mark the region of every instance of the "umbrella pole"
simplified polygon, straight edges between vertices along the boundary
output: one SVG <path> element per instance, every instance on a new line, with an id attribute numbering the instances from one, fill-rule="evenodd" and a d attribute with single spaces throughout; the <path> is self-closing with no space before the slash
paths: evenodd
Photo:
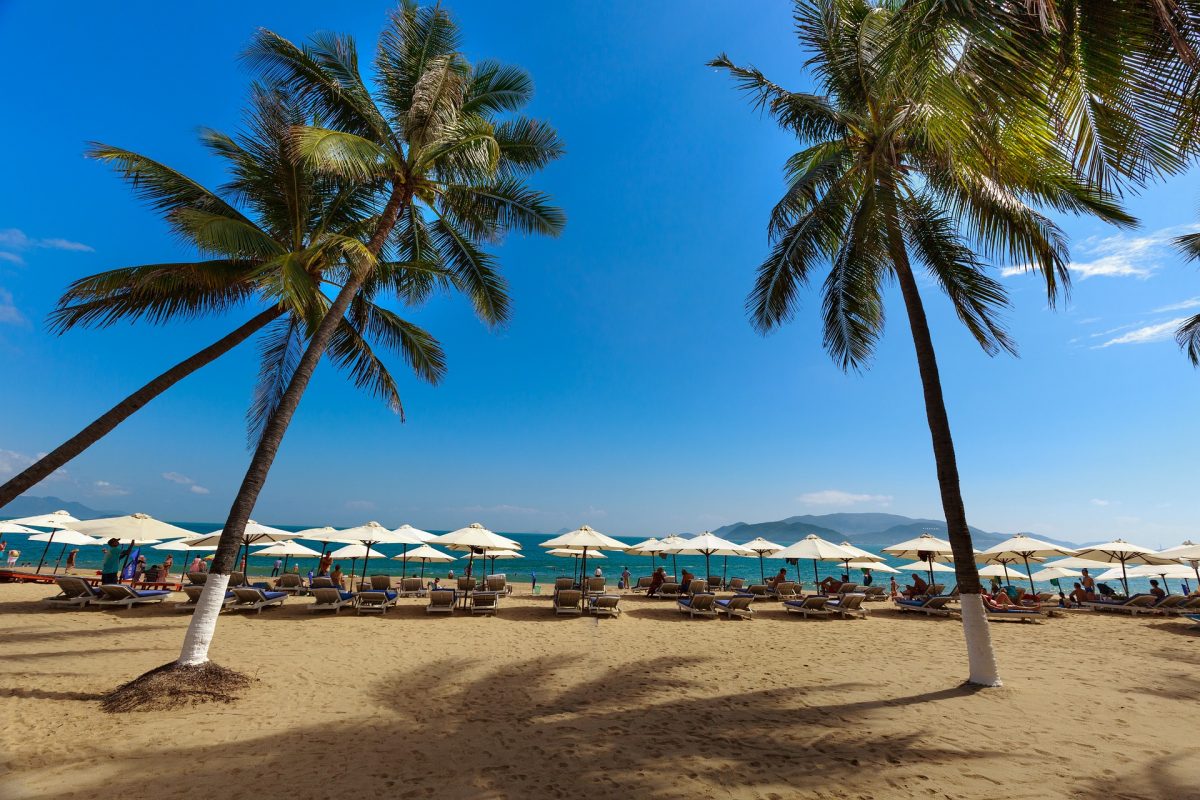
<path id="1" fill-rule="evenodd" d="M 364 567 L 361 578 L 360 585 L 366 581 L 366 576 L 370 555 L 371 548 L 376 542 L 367 543 L 367 551 L 364 557 Z"/>
<path id="2" fill-rule="evenodd" d="M 675 553 L 672 553 L 672 555 L 673 579 L 678 579 L 678 572 Z"/>
<path id="3" fill-rule="evenodd" d="M 64 544 L 61 549 L 53 570 L 53 574 L 56 574 L 63 557 L 65 555 L 65 551 L 68 545 Z"/>
<path id="4" fill-rule="evenodd" d="M 725 586 L 728 584 L 727 570 L 728 562 L 728 556 L 724 556 L 724 560 L 723 568 L 722 585 Z"/>
<path id="5" fill-rule="evenodd" d="M 282 571 L 286 575 L 288 563 L 290 559 L 290 555 L 285 554 L 285 559 Z"/>
<path id="6" fill-rule="evenodd" d="M 408 545 L 404 543 L 402 554 L 402 578 L 406 576 L 407 564 L 407 549 Z"/>
<path id="7" fill-rule="evenodd" d="M 583 607 L 586 612 L 587 606 L 587 586 L 584 582 L 584 578 L 586 575 L 587 546 L 583 547 L 580 571 L 580 584 L 582 591 Z"/>
<path id="8" fill-rule="evenodd" d="M 1011 583 L 1011 580 L 1007 570 L 1007 561 L 1003 561 L 1002 565 L 1005 576 L 1005 582 L 1006 586 Z"/>
<path id="9" fill-rule="evenodd" d="M 760 582 L 765 583 L 764 555 L 762 551 L 759 551 L 760 569 Z M 1198 575 L 1198 581 L 1200 581 L 1200 575 Z"/>
<path id="10" fill-rule="evenodd" d="M 1029 579 L 1031 592 L 1036 595 L 1036 588 L 1033 581 L 1032 577 L 1031 568 L 1029 563 L 1029 559 L 1028 555 L 1024 556 L 1027 574 Z"/>
<path id="11" fill-rule="evenodd" d="M 1126 562 L 1123 558 L 1121 561 L 1122 569 L 1122 580 L 1125 591 L 1126 596 L 1129 597 L 1129 590 L 1127 578 Z"/>
<path id="12" fill-rule="evenodd" d="M 56 531 L 52 530 L 49 538 L 47 541 L 35 572 L 39 574 L 43 565 L 48 550 L 53 541 Z"/>

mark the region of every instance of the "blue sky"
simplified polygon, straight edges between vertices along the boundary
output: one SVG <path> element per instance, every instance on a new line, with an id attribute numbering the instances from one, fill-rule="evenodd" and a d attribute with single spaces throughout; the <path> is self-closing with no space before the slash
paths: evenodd
<path id="1" fill-rule="evenodd" d="M 766 248 L 765 215 L 781 190 L 780 168 L 794 143 L 747 107 L 728 79 L 703 64 L 722 49 L 790 86 L 805 86 L 786 3 L 458 3 L 449 4 L 466 32 L 468 54 L 523 64 L 538 85 L 533 112 L 558 126 L 569 153 L 537 180 L 569 213 L 567 232 L 558 240 L 513 238 L 500 251 L 515 302 L 514 320 L 502 333 L 488 333 L 460 299 L 440 299 L 408 314 L 443 340 L 450 373 L 437 389 L 403 378 L 407 424 L 322 367 L 302 405 L 254 515 L 266 523 L 354 524 L 369 519 L 443 529 L 476 520 L 500 530 L 550 530 L 585 522 L 614 535 L 641 536 L 805 513 L 864 510 L 942 517 L 915 363 L 899 297 L 888 296 L 891 325 L 870 371 L 845 376 L 820 348 L 819 300 L 811 295 L 794 324 L 764 339 L 747 325 L 742 303 Z M 197 126 L 235 129 L 249 77 L 235 59 L 257 25 L 296 39 L 325 28 L 354 34 L 367 52 L 383 23 L 388 3 L 214 3 L 195 15 L 161 3 L 133 2 L 118 16 L 99 5 L 78 5 L 65 26 L 52 5 L 17 0 L 0 5 L 0 57 L 11 80 L 6 88 L 6 190 L 0 198 L 0 472 L 6 474 L 57 443 L 136 386 L 250 316 L 251 310 L 201 322 L 48 335 L 42 321 L 68 281 L 110 267 L 191 257 L 106 169 L 80 156 L 88 139 L 140 150 L 215 186 L 222 176 L 196 143 Z M 1072 240 L 1076 283 L 1071 301 L 1050 312 L 1032 275 L 1007 276 L 1021 358 L 987 358 L 969 339 L 942 298 L 926 294 L 958 449 L 969 520 L 986 530 L 1029 530 L 1081 541 L 1119 535 L 1164 547 L 1195 534 L 1196 375 L 1170 340 L 1171 322 L 1200 308 L 1200 276 L 1171 253 L 1165 242 L 1196 223 L 1200 189 L 1192 173 L 1129 199 L 1143 228 L 1122 234 L 1089 219 L 1061 219 Z M 248 458 L 242 421 L 257 364 L 253 346 L 246 346 L 181 383 L 34 492 L 174 519 L 223 520 Z"/>

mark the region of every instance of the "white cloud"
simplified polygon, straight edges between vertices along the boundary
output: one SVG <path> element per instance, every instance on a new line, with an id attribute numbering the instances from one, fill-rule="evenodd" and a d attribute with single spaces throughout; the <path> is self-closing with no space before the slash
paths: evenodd
<path id="1" fill-rule="evenodd" d="M 1017 265 L 1005 267 L 1001 269 L 1000 273 L 1002 277 L 1010 277 L 1027 273 L 1034 269 L 1033 264 L 1024 264 L 1020 265 Z"/>
<path id="2" fill-rule="evenodd" d="M 98 496 L 122 496 L 130 494 L 130 491 L 120 486 L 104 480 L 98 480 L 93 482 L 91 489 L 91 494 Z"/>
<path id="3" fill-rule="evenodd" d="M 192 478 L 177 472 L 171 471 L 162 473 L 162 477 L 166 480 L 180 485 L 188 487 L 190 492 L 200 495 L 205 495 L 209 494 L 209 489 L 199 485 Z"/>
<path id="4" fill-rule="evenodd" d="M 376 504 L 372 501 L 360 499 L 350 500 L 345 503 L 345 507 L 349 510 L 362 511 L 370 511 L 376 509 Z"/>
<path id="5" fill-rule="evenodd" d="M 34 249 L 50 249 L 77 252 L 92 252 L 93 248 L 85 244 L 57 237 L 45 238 L 34 238 L 15 228 L 0 229 L 0 251 L 0 258 L 15 263 L 24 263 L 24 259 L 18 253 Z"/>
<path id="6" fill-rule="evenodd" d="M 1097 345 L 1095 349 L 1099 349 L 1122 344 L 1143 344 L 1161 341 L 1172 338 L 1176 330 L 1184 323 L 1186 318 L 1178 318 L 1141 327 Z"/>
<path id="7" fill-rule="evenodd" d="M 14 303 L 12 294 L 6 289 L 0 288 L 0 324 L 8 324 L 26 326 L 28 325 L 28 321 L 22 313 L 16 307 Z"/>
<path id="8" fill-rule="evenodd" d="M 805 493 L 796 498 L 801 502 L 808 505 L 829 506 L 842 506 L 862 504 L 867 503 L 888 506 L 894 497 L 887 495 L 858 494 L 834 489 L 828 489 L 814 492 Z"/>
<path id="9" fill-rule="evenodd" d="M 1089 502 L 1096 506 L 1104 507 L 1110 505 L 1111 501 L 1103 499 L 1094 498 Z"/>
<path id="10" fill-rule="evenodd" d="M 1163 313 L 1200 308 L 1200 297 L 1194 297 L 1189 299 L 1173 304 L 1154 309 L 1154 313 Z"/>
<path id="11" fill-rule="evenodd" d="M 1165 261 L 1179 257 L 1172 247 L 1173 240 L 1180 235 L 1200 231 L 1200 225 L 1191 224 L 1163 228 L 1139 235 L 1124 232 L 1102 237 L 1091 237 L 1081 242 L 1072 254 L 1069 270 L 1079 279 L 1095 277 L 1132 277 L 1144 279 L 1160 268 Z M 1001 271 L 1001 276 L 1008 277 L 1030 272 L 1030 264 L 1005 267 Z"/>
<path id="12" fill-rule="evenodd" d="M 0 449 L 0 478 L 6 478 L 16 475 L 46 455 L 46 453 L 40 453 L 34 456 L 12 450 Z M 63 481 L 68 479 L 69 475 L 65 468 L 59 468 L 43 481 Z"/>

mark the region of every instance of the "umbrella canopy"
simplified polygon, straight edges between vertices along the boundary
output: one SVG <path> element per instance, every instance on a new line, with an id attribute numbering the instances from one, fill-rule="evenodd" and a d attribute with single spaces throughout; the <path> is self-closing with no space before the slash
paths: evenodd
<path id="1" fill-rule="evenodd" d="M 1007 563 L 992 563 L 978 569 L 978 574 L 982 577 L 1002 577 L 1008 580 L 1008 576 Z"/>
<path id="2" fill-rule="evenodd" d="M 1024 563 L 1031 590 L 1035 590 L 1030 562 L 1054 556 L 1070 556 L 1076 553 L 1073 549 L 1020 534 L 1016 534 L 1008 539 L 984 550 L 980 554 L 988 562 L 1004 565 L 1005 578 L 1007 579 L 1007 563 L 1019 561 Z"/>
<path id="3" fill-rule="evenodd" d="M 1117 539 L 1107 543 L 1085 546 L 1076 553 L 1076 558 L 1099 561 L 1108 564 L 1121 564 L 1122 581 L 1126 594 L 1128 594 L 1127 565 L 1154 564 L 1171 564 L 1175 559 L 1159 557 L 1152 549 L 1133 544 L 1121 539 Z"/>
<path id="4" fill-rule="evenodd" d="M 80 521 L 63 509 L 58 511 L 8 520 L 7 523 L 22 526 L 29 526 L 62 529 L 76 527 L 72 524 Z M 21 531 L 9 531 L 17 534 Z"/>
<path id="5" fill-rule="evenodd" d="M 468 526 L 433 538 L 428 543 L 432 545 L 441 545 L 451 550 L 468 551 L 475 549 L 510 550 L 519 550 L 521 545 L 513 540 L 495 533 L 478 523 L 473 523 Z"/>
<path id="6" fill-rule="evenodd" d="M 158 520 L 147 514 L 137 513 L 129 515 L 74 522 L 69 527 L 81 533 L 103 539 L 115 538 L 124 543 L 139 544 L 152 544 L 167 539 L 196 537 L 195 532 Z"/>
<path id="7" fill-rule="evenodd" d="M 650 538 L 643 541 L 625 548 L 624 552 L 633 555 L 654 555 L 662 551 L 662 546 L 660 540 L 656 538 Z"/>
<path id="8" fill-rule="evenodd" d="M 883 548 L 882 552 L 901 558 L 949 563 L 953 560 L 952 547 L 948 541 L 939 539 L 928 533 L 923 533 L 919 537 Z"/>
<path id="9" fill-rule="evenodd" d="M 298 538 L 299 534 L 260 524 L 250 519 L 247 524 L 241 540 L 244 545 L 276 543 Z M 188 535 L 194 537 L 190 543 L 191 547 L 214 545 L 218 545 L 224 529 L 197 537 L 193 534 Z"/>
<path id="10" fill-rule="evenodd" d="M 435 535 L 426 531 L 416 528 L 409 524 L 404 524 L 395 529 L 391 532 L 402 539 L 407 539 L 407 541 L 397 541 L 397 543 L 406 544 L 420 545 L 430 541 L 435 538 Z"/>
<path id="11" fill-rule="evenodd" d="M 546 551 L 548 555 L 567 558 L 580 558 L 583 554 L 581 550 L 576 550 L 565 548 L 557 548 Z M 609 558 L 600 551 L 588 552 L 588 558 L 593 559 L 604 559 Z"/>
<path id="12" fill-rule="evenodd" d="M 1046 563 L 1046 568 L 1089 569 L 1105 569 L 1109 567 L 1109 562 L 1081 558 L 1072 556 Z"/>
<path id="13" fill-rule="evenodd" d="M 104 544 L 104 540 L 93 538 L 70 529 L 39 533 L 34 532 L 28 537 L 30 541 L 52 542 L 66 545 L 89 546 Z"/>
<path id="14" fill-rule="evenodd" d="M 711 555 L 723 555 L 748 556 L 755 555 L 754 551 L 706 531 L 701 534 L 674 544 L 670 546 L 668 552 L 681 555 L 703 555 L 705 559 L 705 578 L 712 574 L 710 561 Z"/>
<path id="15" fill-rule="evenodd" d="M 1048 566 L 1032 574 L 1032 578 L 1036 581 L 1043 582 L 1048 582 L 1052 580 L 1067 578 L 1074 578 L 1081 577 L 1081 573 L 1074 570 L 1056 566 Z"/>
<path id="16" fill-rule="evenodd" d="M 938 562 L 913 561 L 913 562 L 900 565 L 895 570 L 899 572 L 911 572 L 924 570 L 926 571 L 940 573 L 951 573 L 955 572 L 954 567 Z"/>
<path id="17" fill-rule="evenodd" d="M 342 530 L 340 534 L 344 539 L 357 541 L 369 546 L 383 543 L 406 545 L 420 542 L 404 533 L 400 533 L 386 528 L 376 521 L 370 521 L 366 524 Z M 364 558 L 362 577 L 365 580 L 370 558 L 378 554 L 371 550 Z"/>
<path id="18" fill-rule="evenodd" d="M 324 527 L 313 528 L 302 530 L 295 533 L 295 538 L 302 538 L 322 542 L 345 542 L 352 541 L 343 536 L 342 532 L 330 526 L 322 526 Z"/>
<path id="19" fill-rule="evenodd" d="M 178 539 L 172 540 L 159 544 L 153 545 L 152 549 L 158 550 L 175 551 L 183 551 L 195 549 L 200 550 L 216 550 L 217 544 L 205 545 L 198 545 L 194 547 L 191 542 L 202 537 L 194 537 L 191 539 Z"/>
<path id="20" fill-rule="evenodd" d="M 251 555 L 260 556 L 288 556 L 311 557 L 319 557 L 321 553 L 294 540 L 290 540 L 273 544 L 255 551 Z"/>
<path id="21" fill-rule="evenodd" d="M 772 558 L 790 558 L 810 560 L 813 562 L 814 580 L 818 582 L 817 561 L 847 562 L 855 558 L 855 554 L 838 545 L 823 539 L 811 533 L 803 539 L 774 553 Z"/>
<path id="22" fill-rule="evenodd" d="M 854 554 L 853 560 L 859 562 L 881 562 L 885 561 L 885 557 L 879 556 L 857 547 L 848 541 L 842 541 L 838 546 Z"/>
<path id="23" fill-rule="evenodd" d="M 590 550 L 604 549 L 619 550 L 625 550 L 628 545 L 593 529 L 585 524 L 574 530 L 541 543 L 540 546 L 552 549 Z"/>
<path id="24" fill-rule="evenodd" d="M 422 545 L 407 553 L 407 559 L 431 563 L 447 563 L 456 560 L 457 557 L 442 552 L 428 545 Z M 398 560 L 403 557 L 399 555 L 393 557 L 394 560 Z"/>
<path id="25" fill-rule="evenodd" d="M 1195 561 L 1200 560 L 1200 545 L 1194 545 L 1189 542 L 1185 542 L 1184 545 L 1164 551 L 1161 551 L 1158 555 L 1168 558 L 1185 561 Z"/>
<path id="26" fill-rule="evenodd" d="M 874 572 L 887 573 L 900 573 L 898 570 L 882 562 L 864 561 L 849 561 L 847 567 L 861 570 L 866 569 Z"/>
<path id="27" fill-rule="evenodd" d="M 19 524 L 3 521 L 0 524 L 0 534 L 24 534 L 22 535 L 33 534 L 37 531 L 33 529 Z"/>
<path id="28" fill-rule="evenodd" d="M 386 555 L 362 543 L 352 543 L 334 551 L 329 554 L 333 559 L 343 559 L 347 558 L 354 559 L 375 557 L 380 558 L 387 558 Z"/>
<path id="29" fill-rule="evenodd" d="M 763 565 L 763 558 L 766 556 L 773 556 L 776 551 L 783 549 L 783 545 L 772 542 L 762 537 L 757 537 L 741 546 L 757 554 L 760 562 L 760 580 L 765 583 L 765 573 Z"/>

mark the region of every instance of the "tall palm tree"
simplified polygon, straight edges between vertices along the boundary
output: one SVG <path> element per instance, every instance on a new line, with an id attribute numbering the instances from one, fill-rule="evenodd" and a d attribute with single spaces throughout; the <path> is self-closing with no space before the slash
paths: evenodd
<path id="1" fill-rule="evenodd" d="M 372 218 L 371 191 L 317 174 L 294 155 L 293 132 L 305 119 L 296 103 L 279 90 L 257 86 L 252 90 L 246 132 L 233 137 L 214 131 L 202 132 L 202 142 L 227 163 L 233 176 L 222 192 L 215 192 L 151 158 L 121 148 L 95 144 L 87 154 L 116 168 L 140 196 L 161 212 L 173 231 L 212 259 L 197 262 L 154 264 L 114 269 L 73 282 L 50 317 L 51 329 L 61 333 L 82 326 L 102 326 L 141 320 L 160 323 L 231 310 L 253 302 L 262 308 L 252 319 L 135 392 L 3 487 L 1 506 L 103 437 L 155 396 L 264 328 L 260 378 L 248 416 L 252 441 L 275 405 L 304 337 L 325 312 L 318 284 L 344 273 L 345 253 L 363 248 L 355 237 Z M 345 323 L 336 333 L 336 364 L 395 409 L 402 410 L 396 382 L 371 348 L 372 341 L 399 352 L 426 379 L 436 382 L 444 370 L 444 358 L 435 340 L 427 333 L 364 299 L 364 313 Z M 435 273 L 418 265 L 403 265 L 408 299 L 418 299 L 434 285 Z"/>
<path id="2" fill-rule="evenodd" d="M 819 89 L 816 93 L 787 91 L 751 67 L 738 67 L 724 54 L 709 64 L 728 70 L 745 92 L 805 147 L 786 163 L 787 190 L 769 218 L 773 250 L 760 267 L 746 306 L 754 326 L 765 333 L 790 320 L 797 310 L 800 290 L 827 264 L 823 290 L 824 346 L 842 369 L 861 369 L 871 357 L 884 326 L 883 288 L 894 279 L 899 285 L 916 352 L 943 505 L 962 602 L 971 684 L 999 685 L 961 491 L 955 453 L 933 342 L 912 262 L 922 265 L 986 353 L 1016 352 L 999 315 L 1008 304 L 1003 286 L 987 273 L 987 257 L 1007 259 L 1042 273 L 1051 301 L 1068 286 L 1064 237 L 1052 221 L 1032 207 L 1036 203 L 1063 211 L 1093 213 L 1118 224 L 1133 223 L 1108 196 L 1085 183 L 1060 152 L 1045 118 L 1007 119 L 1002 126 L 970 103 L 976 78 L 958 40 L 948 36 L 909 47 L 896 20 L 904 5 L 900 0 L 817 0 L 795 4 L 796 31 Z"/>
<path id="3" fill-rule="evenodd" d="M 385 201 L 362 255 L 352 255 L 344 282 L 313 333 L 265 427 L 229 513 L 208 580 L 176 664 L 184 667 L 204 664 L 240 538 L 284 436 L 315 369 L 345 315 L 376 273 L 384 247 L 392 246 L 402 260 L 434 263 L 444 271 L 447 281 L 470 298 L 479 317 L 492 326 L 504 323 L 509 316 L 509 298 L 493 257 L 482 248 L 511 231 L 557 235 L 566 220 L 543 193 L 529 189 L 522 178 L 560 156 L 562 149 L 553 128 L 523 117 L 502 118 L 528 104 L 533 86 L 525 71 L 488 61 L 473 65 L 460 53 L 460 31 L 442 6 L 422 8 L 407 0 L 393 13 L 379 41 L 375 64 L 377 84 L 373 93 L 360 75 L 355 41 L 339 35 L 321 34 L 300 47 L 269 31 L 259 31 L 246 59 L 269 82 L 284 86 L 307 103 L 309 114 L 325 123 L 297 131 L 298 152 L 329 175 L 379 188 Z"/>

